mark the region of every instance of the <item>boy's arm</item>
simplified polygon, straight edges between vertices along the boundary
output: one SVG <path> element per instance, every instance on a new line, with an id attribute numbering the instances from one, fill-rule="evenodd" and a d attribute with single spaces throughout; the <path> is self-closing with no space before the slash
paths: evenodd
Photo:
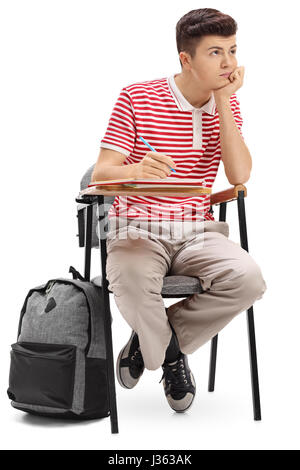
<path id="1" fill-rule="evenodd" d="M 245 66 L 240 66 L 235 69 L 229 77 L 229 83 L 225 86 L 213 91 L 219 117 L 221 155 L 224 166 L 225 173 L 230 184 L 236 185 L 245 183 L 250 178 L 250 174 L 252 167 L 252 159 L 249 151 L 245 143 L 241 132 L 242 120 L 240 112 L 239 103 L 236 97 L 235 92 L 242 86 L 245 70 Z M 235 106 L 231 109 L 230 97 L 234 96 Z"/>
<path id="2" fill-rule="evenodd" d="M 231 109 L 230 100 L 225 98 L 220 98 L 216 100 L 219 117 L 220 136 L 221 154 L 221 158 L 223 162 L 226 176 L 230 184 L 234 185 L 239 184 L 243 184 L 249 180 L 252 167 L 252 159 L 249 151 L 237 126 Z"/>
<path id="3" fill-rule="evenodd" d="M 91 182 L 105 180 L 134 178 L 137 164 L 123 164 L 125 160 L 130 154 L 134 148 L 136 137 L 135 119 L 134 112 L 130 96 L 127 90 L 123 88 L 120 93 L 118 98 L 113 108 L 105 134 L 100 143 L 100 152 L 91 177 Z"/>
<path id="4" fill-rule="evenodd" d="M 91 177 L 91 182 L 98 181 L 116 179 L 120 179 L 135 178 L 135 173 L 136 163 L 132 164 L 124 165 L 123 164 L 127 156 L 117 151 L 105 148 L 101 148 L 100 152 Z"/>

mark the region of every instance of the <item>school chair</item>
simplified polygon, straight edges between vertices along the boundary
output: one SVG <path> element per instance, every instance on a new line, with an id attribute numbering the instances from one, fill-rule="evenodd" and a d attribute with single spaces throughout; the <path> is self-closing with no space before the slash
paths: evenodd
<path id="1" fill-rule="evenodd" d="M 102 288 L 104 310 L 104 322 L 107 356 L 107 371 L 109 404 L 112 433 L 118 433 L 118 421 L 116 400 L 114 362 L 113 356 L 110 303 L 109 294 L 113 292 L 108 289 L 108 282 L 106 278 L 106 263 L 107 255 L 105 234 L 108 230 L 108 224 L 100 222 L 107 217 L 109 208 L 114 200 L 114 196 L 96 196 L 76 197 L 77 208 L 79 247 L 85 247 L 84 266 L 84 279 L 90 282 L 91 252 L 91 248 L 99 248 L 101 273 L 91 281 L 98 285 Z M 247 188 L 243 185 L 237 185 L 225 190 L 210 195 L 210 210 L 213 214 L 213 206 L 219 205 L 219 221 L 226 221 L 226 213 L 227 203 L 237 200 L 238 217 L 239 221 L 240 243 L 242 248 L 248 251 L 245 205 L 244 199 L 247 195 Z M 247 311 L 247 318 L 252 394 L 254 420 L 261 420 L 261 413 L 259 387 L 253 305 Z M 180 298 L 187 297 L 195 293 L 203 293 L 199 278 L 188 276 L 166 275 L 164 281 L 161 294 L 163 298 Z M 218 334 L 211 341 L 208 387 L 208 391 L 213 392 L 215 387 L 216 363 L 217 356 Z M 91 180 L 91 176 L 95 165 L 92 165 L 85 173 L 80 182 L 80 190 L 86 189 Z M 100 240 L 97 236 L 96 228 L 97 223 L 99 228 Z M 99 214 L 97 221 L 97 205 Z"/>

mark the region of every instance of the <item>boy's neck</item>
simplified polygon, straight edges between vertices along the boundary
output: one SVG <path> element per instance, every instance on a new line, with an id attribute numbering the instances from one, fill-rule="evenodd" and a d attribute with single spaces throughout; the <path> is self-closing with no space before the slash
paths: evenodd
<path id="1" fill-rule="evenodd" d="M 174 76 L 174 80 L 178 88 L 184 97 L 190 104 L 196 108 L 200 108 L 204 105 L 210 100 L 212 92 L 210 91 L 205 91 L 200 89 L 198 83 L 195 83 L 192 77 L 184 76 L 182 72 Z"/>

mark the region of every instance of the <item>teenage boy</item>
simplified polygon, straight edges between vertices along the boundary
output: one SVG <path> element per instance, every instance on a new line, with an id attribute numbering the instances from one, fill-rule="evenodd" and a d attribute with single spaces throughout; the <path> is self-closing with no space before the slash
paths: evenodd
<path id="1" fill-rule="evenodd" d="M 110 228 L 107 240 L 107 279 L 119 310 L 132 329 L 130 339 L 120 352 L 117 361 L 117 378 L 122 387 L 132 388 L 137 384 L 145 368 L 153 371 L 162 365 L 164 390 L 169 405 L 177 412 L 183 412 L 191 406 L 195 395 L 196 386 L 194 377 L 189 367 L 187 357 L 214 336 L 239 313 L 246 310 L 265 293 L 266 285 L 259 267 L 245 249 L 229 239 L 229 225 L 215 220 L 210 210 L 210 195 L 186 197 L 134 196 L 116 196 L 109 212 Z M 243 84 L 244 67 L 238 66 L 236 55 L 237 47 L 236 35 L 237 25 L 233 18 L 217 10 L 207 8 L 190 11 L 179 20 L 176 27 L 177 46 L 182 71 L 172 76 L 133 84 L 123 88 L 112 112 L 106 133 L 101 142 L 101 150 L 92 175 L 92 181 L 125 178 L 165 178 L 170 175 L 179 178 L 198 178 L 205 181 L 207 187 L 212 188 L 221 159 L 230 185 L 242 184 L 249 180 L 252 164 L 252 159 L 241 132 L 242 120 L 236 92 Z M 166 309 L 161 294 L 164 277 L 169 274 L 199 277 L 204 292 L 181 300 Z M 139 136 L 145 138 L 158 152 L 149 151 Z M 179 238 L 175 234 L 179 226 L 184 229 Z M 202 229 L 194 229 L 196 222 L 201 222 Z"/>

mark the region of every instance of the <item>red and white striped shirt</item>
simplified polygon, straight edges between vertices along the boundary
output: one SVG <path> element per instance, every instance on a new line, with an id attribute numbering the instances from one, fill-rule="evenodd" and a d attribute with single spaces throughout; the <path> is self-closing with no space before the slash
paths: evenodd
<path id="1" fill-rule="evenodd" d="M 176 173 L 172 172 L 171 177 L 205 179 L 207 187 L 211 188 L 215 180 L 221 157 L 219 125 L 219 118 L 213 92 L 209 101 L 200 108 L 193 107 L 185 98 L 174 81 L 175 74 L 168 78 L 164 78 L 141 82 L 127 86 L 122 89 L 112 112 L 107 129 L 100 146 L 117 151 L 126 155 L 125 165 L 140 162 L 150 150 L 138 137 L 142 136 L 159 152 L 170 156 L 176 164 Z M 118 216 L 143 220 L 215 220 L 210 211 L 210 195 L 203 194 L 198 196 L 177 197 L 149 196 L 116 196 L 108 214 L 109 218 L 113 216 Z M 239 101 L 234 93 L 230 98 L 231 107 L 235 121 L 242 135 L 241 129 L 243 121 L 240 112 Z"/>

